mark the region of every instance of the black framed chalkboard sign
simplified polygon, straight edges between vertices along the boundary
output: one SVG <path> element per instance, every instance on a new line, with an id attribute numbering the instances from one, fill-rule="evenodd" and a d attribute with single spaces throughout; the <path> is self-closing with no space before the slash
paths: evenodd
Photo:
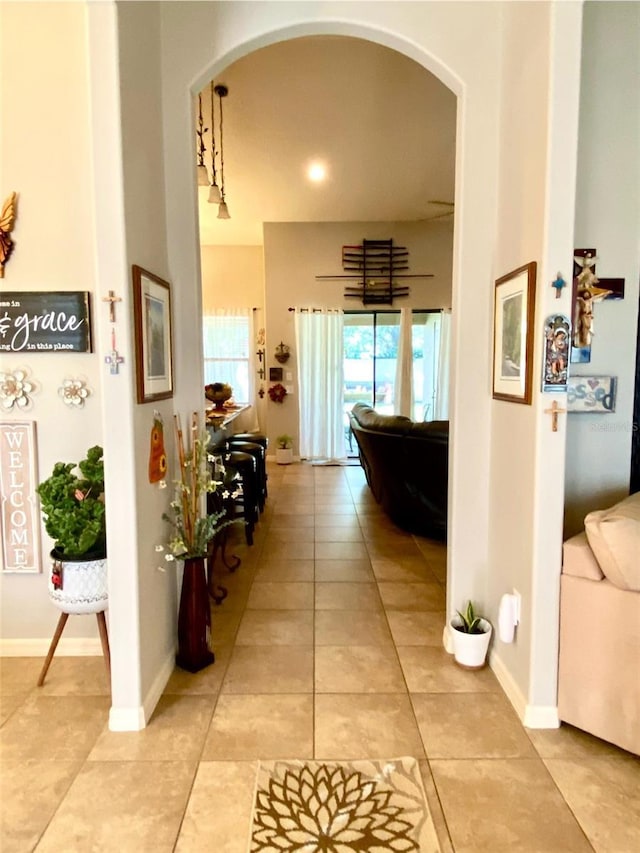
<path id="1" fill-rule="evenodd" d="M 64 291 L 45 292 L 1 292 L 0 297 L 0 351 L 37 353 L 74 352 L 92 352 L 90 307 L 90 292 Z"/>

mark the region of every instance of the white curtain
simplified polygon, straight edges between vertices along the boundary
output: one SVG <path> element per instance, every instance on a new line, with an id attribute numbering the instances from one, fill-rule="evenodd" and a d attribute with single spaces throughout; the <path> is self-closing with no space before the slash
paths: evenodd
<path id="1" fill-rule="evenodd" d="M 295 308 L 296 349 L 298 361 L 298 389 L 301 457 L 315 461 L 336 461 L 345 457 L 345 428 L 343 406 L 343 311 L 336 309 L 303 309 Z"/>
<path id="2" fill-rule="evenodd" d="M 451 325 L 451 310 L 443 309 L 441 315 L 441 323 L 438 358 L 437 381 L 434 416 L 434 420 L 448 420 L 449 416 L 450 365 Z"/>
<path id="3" fill-rule="evenodd" d="M 413 358 L 412 335 L 412 312 L 410 308 L 402 307 L 400 317 L 399 343 L 396 364 L 396 370 L 394 396 L 394 412 L 409 417 L 413 417 Z"/>
<path id="4" fill-rule="evenodd" d="M 255 348 L 254 312 L 252 308 L 210 308 L 205 306 L 203 310 L 205 373 L 205 383 L 217 381 L 227 382 L 234 388 L 234 399 L 242 403 L 249 402 L 252 406 L 250 416 L 242 415 L 248 430 L 258 430 L 258 424 L 256 402 L 256 374 L 257 370 Z M 215 359 L 218 361 L 208 363 L 206 359 Z"/>

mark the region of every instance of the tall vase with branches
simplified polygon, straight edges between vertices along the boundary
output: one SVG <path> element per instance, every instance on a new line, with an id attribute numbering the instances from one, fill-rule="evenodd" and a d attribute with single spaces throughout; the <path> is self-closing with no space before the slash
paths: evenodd
<path id="1" fill-rule="evenodd" d="M 210 648 L 211 620 L 205 562 L 210 542 L 226 523 L 224 510 L 208 513 L 206 507 L 206 496 L 223 485 L 211 477 L 211 458 L 207 449 L 209 438 L 207 431 L 200 428 L 198 413 L 193 412 L 186 442 L 179 415 L 174 416 L 176 444 L 180 469 L 180 478 L 175 480 L 176 492 L 169 511 L 162 516 L 173 528 L 167 547 L 166 561 L 183 560 L 184 566 L 178 621 L 178 651 L 175 662 L 182 668 L 194 673 L 214 662 L 215 657 Z M 165 550 L 163 546 L 158 546 L 158 550 Z"/>

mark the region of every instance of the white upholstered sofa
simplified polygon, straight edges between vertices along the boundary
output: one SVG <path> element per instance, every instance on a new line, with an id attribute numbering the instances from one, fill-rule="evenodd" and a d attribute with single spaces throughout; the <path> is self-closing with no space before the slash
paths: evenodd
<path id="1" fill-rule="evenodd" d="M 589 513 L 585 519 L 585 531 L 564 542 L 561 584 L 561 606 L 558 702 L 560 719 L 634 753 L 640 754 L 640 492 L 605 510 Z"/>

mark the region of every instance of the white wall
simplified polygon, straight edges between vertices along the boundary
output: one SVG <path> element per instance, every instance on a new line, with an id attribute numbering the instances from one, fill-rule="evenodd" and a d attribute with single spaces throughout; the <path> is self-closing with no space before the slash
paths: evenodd
<path id="1" fill-rule="evenodd" d="M 531 666 L 519 654 L 503 660 L 503 673 L 530 702 L 546 702 L 554 682 L 553 603 L 550 609 L 542 594 L 550 579 L 539 567 L 549 564 L 557 571 L 555 508 L 544 486 L 563 466 L 563 452 L 554 440 L 539 398 L 532 409 L 534 420 L 490 402 L 492 284 L 498 273 L 511 268 L 517 251 L 541 253 L 541 282 L 552 281 L 572 229 L 561 211 L 572 212 L 572 195 L 564 189 L 562 173 L 571 171 L 572 126 L 561 118 L 572 113 L 577 67 L 572 47 L 580 24 L 580 4 L 422 3 L 285 2 L 283 3 L 161 3 L 139 3 L 118 4 L 120 27 L 116 32 L 112 4 L 89 5 L 94 181 L 99 193 L 96 205 L 98 286 L 123 292 L 123 316 L 130 318 L 130 262 L 139 263 L 171 281 L 175 294 L 176 410 L 185 413 L 202 405 L 200 322 L 201 306 L 193 135 L 192 94 L 233 59 L 269 42 L 294 36 L 330 33 L 367 37 L 404 52 L 436 74 L 458 94 L 457 176 L 453 274 L 453 372 L 457 379 L 452 400 L 451 465 L 448 603 L 450 609 L 466 597 L 498 588 L 493 577 L 523 557 L 521 543 L 507 536 L 507 527 L 523 532 L 533 526 L 532 556 L 522 564 L 522 580 L 531 584 Z M 151 406 L 136 407 L 133 399 L 131 329 L 122 324 L 121 346 L 128 362 L 120 381 L 105 384 L 105 449 L 110 453 L 109 518 L 120 535 L 109 552 L 117 564 L 111 595 L 112 643 L 115 649 L 114 704 L 122 726 L 140 724 L 163 684 L 175 639 L 174 590 L 170 578 L 158 572 L 152 547 L 160 531 L 158 494 L 144 480 Z M 503 508 L 495 490 L 515 465 L 519 475 L 519 494 L 535 494 L 536 498 L 512 507 L 502 525 L 494 520 Z M 513 106 L 513 137 L 522 146 L 511 156 L 498 148 L 509 127 L 499 127 L 500 109 Z M 545 99 L 552 111 L 548 134 L 530 130 L 547 157 L 533 151 L 524 127 L 544 119 Z M 511 440 L 520 433 L 520 454 L 490 438 L 492 426 Z M 551 65 L 551 93 L 541 94 L 548 57 Z M 513 216 L 520 223 L 507 240 L 499 236 Z M 564 190 L 557 199 L 551 192 L 557 176 Z M 164 182 L 160 159 L 160 127 L 164 144 Z M 82 74 L 82 57 L 74 58 L 72 68 Z M 68 168 L 68 184 L 77 176 L 75 163 Z M 42 57 L 32 57 L 42 81 Z M 544 202 L 536 188 L 540 180 L 546 186 Z M 497 208 L 497 188 L 500 183 L 500 217 Z M 533 97 L 532 108 L 519 94 Z M 101 338 L 109 326 L 100 321 Z M 534 467 L 522 460 L 534 455 Z"/>
<path id="2" fill-rule="evenodd" d="M 91 445 L 102 444 L 102 383 L 104 377 L 96 317 L 105 309 L 96 293 L 93 197 L 91 190 L 91 163 L 85 9 L 81 4 L 59 3 L 36 4 L 5 3 L 0 6 L 0 99 L 2 103 L 0 204 L 13 191 L 18 192 L 18 214 L 13 236 L 15 247 L 2 279 L 2 291 L 43 291 L 66 290 L 89 291 L 93 316 L 93 353 L 2 353 L 2 370 L 26 369 L 37 387 L 30 410 L 2 412 L 2 420 L 35 420 L 39 480 L 48 477 L 56 461 L 72 462 L 83 458 Z M 5 574 L 0 579 L 2 652 L 45 654 L 60 613 L 49 601 L 47 590 L 51 542 L 42 527 L 41 574 Z M 60 653 L 90 649 L 99 654 L 99 642 L 82 643 L 81 638 L 97 637 L 95 617 L 69 618 L 60 647 Z M 57 391 L 65 378 L 83 378 L 93 391 L 83 408 L 71 410 L 60 399 Z"/>
<path id="3" fill-rule="evenodd" d="M 513 3 L 504 9 L 503 87 L 500 165 L 500 200 L 496 248 L 495 278 L 531 261 L 537 261 L 533 364 L 533 397 L 531 406 L 497 401 L 492 403 L 491 522 L 491 567 L 488 573 L 487 595 L 490 618 L 497 624 L 497 608 L 502 594 L 516 590 L 522 595 L 522 613 L 514 644 L 508 645 L 495 638 L 491 663 L 526 725 L 541 727 L 557 725 L 556 696 L 560 565 L 561 561 L 563 481 L 566 422 L 562 417 L 558 431 L 553 433 L 547 409 L 555 398 L 563 405 L 563 395 L 541 394 L 542 331 L 545 317 L 553 312 L 568 310 L 568 293 L 557 301 L 551 284 L 558 270 L 564 270 L 572 251 L 571 212 L 574 206 L 581 8 L 579 4 Z"/>
<path id="4" fill-rule="evenodd" d="M 454 290 L 452 309 L 458 321 L 453 336 L 452 370 L 463 380 L 457 382 L 452 399 L 451 524 L 450 534 L 449 603 L 457 602 L 486 577 L 488 566 L 488 504 L 490 407 L 490 331 L 496 191 L 500 56 L 500 3 L 374 3 L 325 2 L 259 3 L 165 3 L 161 6 L 163 41 L 163 106 L 165 118 L 165 170 L 168 205 L 169 261 L 174 281 L 190 285 L 198 279 L 198 259 L 194 248 L 197 238 L 197 196 L 194 171 L 192 95 L 240 55 L 277 40 L 312 34 L 339 34 L 367 38 L 402 51 L 434 73 L 459 96 L 456 165 L 456 227 L 453 268 Z M 201 377 L 194 372 L 177 377 L 189 400 L 199 400 Z M 179 332 L 181 351 L 187 361 L 195 363 L 200 356 L 197 343 Z M 184 310 L 195 317 L 198 310 L 195 287 L 192 298 L 184 291 Z"/>
<path id="5" fill-rule="evenodd" d="M 364 309 L 361 300 L 344 298 L 345 281 L 316 281 L 316 275 L 339 275 L 344 273 L 341 267 L 342 245 L 360 245 L 363 239 L 394 239 L 394 244 L 408 248 L 410 273 L 431 273 L 434 278 L 399 280 L 410 287 L 409 297 L 395 299 L 393 306 L 378 306 L 381 311 L 388 307 L 397 310 L 402 307 L 430 309 L 451 306 L 451 288 L 453 233 L 451 224 L 444 222 L 421 223 L 342 222 L 338 223 L 266 223 L 264 229 L 267 337 L 266 369 L 281 366 L 293 376 L 283 384 L 297 386 L 297 355 L 295 351 L 295 329 L 294 314 L 288 311 L 288 307 L 329 307 L 350 310 Z M 267 402 L 267 429 L 272 445 L 277 435 L 286 433 L 294 437 L 294 453 L 299 449 L 298 399 L 293 395 L 286 397 L 282 404 Z M 275 349 L 282 340 L 291 347 L 291 357 L 285 365 L 279 365 L 274 356 Z"/>
<path id="6" fill-rule="evenodd" d="M 264 251 L 262 245 L 252 246 L 226 245 L 222 246 L 202 245 L 200 252 L 202 283 L 202 306 L 204 312 L 218 308 L 253 308 L 253 324 L 256 339 L 260 329 L 264 329 L 266 324 L 265 313 L 265 294 Z M 266 394 L 262 399 L 256 394 L 261 386 L 266 389 L 267 383 L 256 375 L 255 380 L 256 398 L 252 402 L 253 410 L 242 413 L 234 423 L 235 432 L 258 428 L 260 430 L 265 430 L 267 401 Z M 253 339 L 254 353 L 258 350 L 257 340 Z"/>
<path id="7" fill-rule="evenodd" d="M 640 4 L 621 2 L 588 2 L 584 14 L 576 218 L 574 247 L 596 247 L 599 259 L 595 267 L 599 277 L 625 277 L 625 300 L 601 302 L 594 307 L 594 332 L 591 363 L 571 366 L 572 375 L 613 375 L 618 377 L 616 413 L 603 415 L 570 414 L 567 435 L 566 502 L 566 536 L 582 530 L 584 517 L 590 510 L 606 507 L 628 494 L 629 487 L 640 254 L 640 49 Z"/>

